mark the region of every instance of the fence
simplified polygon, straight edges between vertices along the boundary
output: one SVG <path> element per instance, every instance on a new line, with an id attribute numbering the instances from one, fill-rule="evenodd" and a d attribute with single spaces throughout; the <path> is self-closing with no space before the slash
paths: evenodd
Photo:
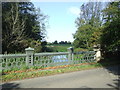
<path id="1" fill-rule="evenodd" d="M 23 67 L 24 66 L 29 66 L 27 67 L 35 66 L 44 67 L 42 68 L 46 67 L 50 67 L 57 66 L 65 65 L 76 64 L 90 62 L 95 62 L 96 60 L 96 53 L 95 51 L 91 51 L 77 52 L 73 52 L 73 48 L 68 48 L 68 52 L 62 52 L 46 53 L 34 53 L 34 49 L 29 47 L 30 48 L 25 49 L 26 53 L 27 54 L 14 54 L 0 55 L 0 63 L 2 71 L 4 69 L 19 68 Z"/>

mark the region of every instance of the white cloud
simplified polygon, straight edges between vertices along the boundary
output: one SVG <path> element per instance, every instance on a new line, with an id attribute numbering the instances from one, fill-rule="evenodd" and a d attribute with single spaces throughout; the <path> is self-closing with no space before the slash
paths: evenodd
<path id="1" fill-rule="evenodd" d="M 78 16 L 81 12 L 79 8 L 77 7 L 70 7 L 68 10 L 68 12 Z"/>

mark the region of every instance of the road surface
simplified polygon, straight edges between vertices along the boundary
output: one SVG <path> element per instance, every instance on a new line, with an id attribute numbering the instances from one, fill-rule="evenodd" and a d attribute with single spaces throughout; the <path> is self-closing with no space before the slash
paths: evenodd
<path id="1" fill-rule="evenodd" d="M 10 88 L 8 87 L 13 88 L 90 88 L 88 89 L 95 88 L 113 88 L 118 89 L 118 86 L 120 86 L 118 82 L 119 80 L 118 75 L 119 77 L 120 73 L 118 73 L 118 69 L 120 66 L 116 66 L 112 67 L 104 68 L 100 68 L 89 70 L 79 71 L 67 73 L 54 75 L 50 76 L 39 77 L 35 78 L 22 80 L 9 82 L 10 83 L 4 83 L 2 84 L 3 88 Z"/>

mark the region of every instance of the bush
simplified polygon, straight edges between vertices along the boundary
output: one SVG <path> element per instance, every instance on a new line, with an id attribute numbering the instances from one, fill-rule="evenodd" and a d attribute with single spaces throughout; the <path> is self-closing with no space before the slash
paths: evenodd
<path id="1" fill-rule="evenodd" d="M 74 51 L 77 52 L 84 51 L 88 51 L 88 49 L 79 48 L 75 48 Z"/>

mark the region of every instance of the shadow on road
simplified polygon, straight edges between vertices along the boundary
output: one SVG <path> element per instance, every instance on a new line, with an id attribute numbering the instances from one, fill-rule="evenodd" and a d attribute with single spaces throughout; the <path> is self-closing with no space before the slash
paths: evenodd
<path id="1" fill-rule="evenodd" d="M 111 73 L 118 76 L 118 79 L 113 79 L 113 83 L 114 81 L 113 85 L 111 84 L 106 84 L 109 86 L 118 90 L 120 90 L 120 70 L 119 72 L 120 68 L 120 64 L 119 66 L 107 67 L 106 68 L 109 72 L 110 73 Z"/>
<path id="2" fill-rule="evenodd" d="M 118 90 L 120 90 L 120 80 L 116 79 L 113 80 L 114 82 L 113 86 L 112 84 L 106 84 L 109 86 Z"/>
<path id="3" fill-rule="evenodd" d="M 109 59 L 107 57 L 107 60 L 102 60 L 97 63 L 99 63 L 110 73 L 116 76 L 118 76 L 118 79 L 113 79 L 113 84 L 108 84 L 110 83 L 106 84 L 112 88 L 119 90 L 120 90 L 120 62 L 119 57 L 115 58 L 113 57 Z M 109 65 L 110 63 L 110 65 L 111 66 L 106 66 L 106 63 Z"/>
<path id="4" fill-rule="evenodd" d="M 19 85 L 20 84 L 12 83 L 6 83 L 2 84 L 2 90 L 12 90 L 16 88 L 16 89 L 20 88 Z"/>

